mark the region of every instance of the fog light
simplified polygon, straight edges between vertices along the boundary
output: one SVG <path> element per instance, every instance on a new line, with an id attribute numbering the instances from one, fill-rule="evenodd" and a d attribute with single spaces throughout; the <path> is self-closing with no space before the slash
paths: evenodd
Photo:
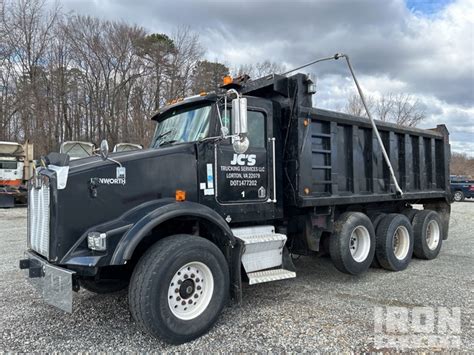
<path id="1" fill-rule="evenodd" d="M 91 250 L 104 251 L 106 250 L 106 234 L 104 233 L 95 232 L 91 232 L 89 233 L 88 234 L 88 246 Z"/>

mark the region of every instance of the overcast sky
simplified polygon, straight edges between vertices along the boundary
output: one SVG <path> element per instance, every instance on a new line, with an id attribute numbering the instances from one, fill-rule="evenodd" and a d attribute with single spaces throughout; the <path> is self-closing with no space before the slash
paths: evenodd
<path id="1" fill-rule="evenodd" d="M 444 122 L 450 131 L 452 150 L 474 155 L 474 0 L 288 0 L 224 0 L 60 0 L 63 10 L 114 20 L 122 20 L 143 26 L 151 32 L 170 33 L 179 26 L 186 25 L 199 34 L 207 59 L 221 61 L 232 67 L 268 59 L 291 68 L 319 57 L 341 52 L 349 54 L 362 85 L 367 94 L 376 96 L 388 92 L 413 94 L 424 106 L 429 118 L 421 126 L 431 128 Z M 340 110 L 345 106 L 347 99 L 355 90 L 344 63 L 340 61 L 321 64 L 304 70 L 317 76 L 318 92 L 314 103 L 319 107 Z"/>

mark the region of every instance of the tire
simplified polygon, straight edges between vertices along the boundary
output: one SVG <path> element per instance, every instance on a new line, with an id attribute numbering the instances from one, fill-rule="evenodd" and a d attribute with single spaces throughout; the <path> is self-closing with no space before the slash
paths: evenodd
<path id="1" fill-rule="evenodd" d="M 377 230 L 377 227 L 380 222 L 386 215 L 386 213 L 375 212 L 368 215 L 371 220 L 375 231 Z M 381 268 L 381 266 L 376 257 L 376 255 L 375 254 L 372 262 L 371 265 L 372 268 Z"/>
<path id="2" fill-rule="evenodd" d="M 377 226 L 380 222 L 386 215 L 386 213 L 378 212 L 372 212 L 374 213 L 369 213 L 368 216 L 372 222 L 374 229 L 375 231 L 377 227 Z"/>
<path id="3" fill-rule="evenodd" d="M 175 235 L 161 240 L 152 246 L 140 259 L 132 275 L 129 291 L 130 310 L 135 320 L 148 332 L 172 344 L 181 344 L 197 338 L 208 331 L 214 324 L 227 301 L 230 292 L 228 266 L 224 256 L 217 246 L 204 238 L 188 235 Z"/>
<path id="4" fill-rule="evenodd" d="M 405 269 L 411 260 L 413 252 L 414 237 L 413 236 L 413 228 L 408 218 L 402 214 L 389 214 L 383 218 L 379 224 L 376 231 L 376 240 L 377 244 L 375 253 L 378 261 L 383 268 L 393 271 L 400 271 Z"/>
<path id="5" fill-rule="evenodd" d="M 129 282 L 126 280 L 105 280 L 96 282 L 91 280 L 84 279 L 80 281 L 80 286 L 89 291 L 98 294 L 105 294 L 114 293 L 120 291 L 128 287 Z"/>
<path id="6" fill-rule="evenodd" d="M 412 223 L 415 216 L 419 211 L 419 210 L 410 208 L 412 209 L 406 209 L 402 211 L 402 214 L 406 216 L 409 220 L 411 224 Z"/>
<path id="7" fill-rule="evenodd" d="M 456 190 L 453 197 L 454 201 L 459 202 L 460 202 L 464 201 L 465 197 L 464 193 L 463 192 L 458 190 L 457 192 Z"/>
<path id="8" fill-rule="evenodd" d="M 417 258 L 430 260 L 437 257 L 442 247 L 442 223 L 440 217 L 437 212 L 430 210 L 424 210 L 417 213 L 413 221 L 414 239 L 414 248 L 413 253 Z"/>
<path id="9" fill-rule="evenodd" d="M 330 256 L 336 268 L 340 271 L 349 274 L 356 275 L 365 272 L 370 266 L 374 256 L 375 248 L 375 232 L 371 221 L 366 215 L 360 212 L 346 212 L 339 217 L 335 224 L 334 231 L 330 238 L 329 242 Z"/>

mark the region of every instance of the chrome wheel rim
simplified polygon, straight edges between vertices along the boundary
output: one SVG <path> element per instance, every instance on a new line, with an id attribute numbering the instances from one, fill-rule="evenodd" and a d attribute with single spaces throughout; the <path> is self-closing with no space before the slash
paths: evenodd
<path id="1" fill-rule="evenodd" d="M 356 262 L 363 262 L 367 257 L 369 253 L 371 244 L 370 235 L 367 229 L 363 226 L 357 226 L 352 232 L 350 238 L 350 242 L 349 246 L 352 257 Z"/>
<path id="2" fill-rule="evenodd" d="M 461 192 L 457 191 L 459 192 L 455 192 L 454 197 L 454 198 L 456 201 L 460 201 L 462 199 L 462 195 Z"/>
<path id="3" fill-rule="evenodd" d="M 211 270 L 204 264 L 200 262 L 190 262 L 179 269 L 173 277 L 169 285 L 168 294 L 168 304 L 171 311 L 177 318 L 184 320 L 190 320 L 195 318 L 202 314 L 208 306 L 212 298 L 214 287 L 214 280 Z"/>
<path id="4" fill-rule="evenodd" d="M 404 260 L 408 254 L 410 246 L 410 239 L 408 229 L 404 226 L 398 226 L 393 236 L 393 250 L 395 257 L 399 260 Z"/>
<path id="5" fill-rule="evenodd" d="M 426 239 L 427 245 L 430 250 L 435 250 L 437 247 L 439 243 L 440 239 L 440 229 L 439 225 L 436 220 L 432 220 L 428 223 L 426 233 Z"/>

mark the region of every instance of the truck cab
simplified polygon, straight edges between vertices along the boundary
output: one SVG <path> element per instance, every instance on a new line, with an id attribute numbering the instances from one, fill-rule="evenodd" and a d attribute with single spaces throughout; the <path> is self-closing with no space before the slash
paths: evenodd
<path id="1" fill-rule="evenodd" d="M 151 147 L 156 150 L 171 145 L 185 144 L 190 141 L 196 143 L 197 167 L 197 192 L 196 201 L 213 209 L 229 222 L 234 223 L 277 219 L 282 216 L 282 191 L 278 191 L 277 180 L 281 183 L 281 178 L 274 169 L 276 162 L 276 137 L 279 129 L 274 129 L 274 114 L 271 101 L 262 98 L 246 97 L 248 130 L 246 137 L 249 143 L 246 151 L 240 154 L 234 150 L 232 139 L 232 119 L 229 113 L 231 104 L 226 112 L 223 104 L 214 93 L 192 99 L 167 107 L 152 118 L 157 121 L 157 126 Z M 228 131 L 227 137 L 222 136 L 222 128 Z M 225 123 L 221 127 L 219 116 Z"/>

